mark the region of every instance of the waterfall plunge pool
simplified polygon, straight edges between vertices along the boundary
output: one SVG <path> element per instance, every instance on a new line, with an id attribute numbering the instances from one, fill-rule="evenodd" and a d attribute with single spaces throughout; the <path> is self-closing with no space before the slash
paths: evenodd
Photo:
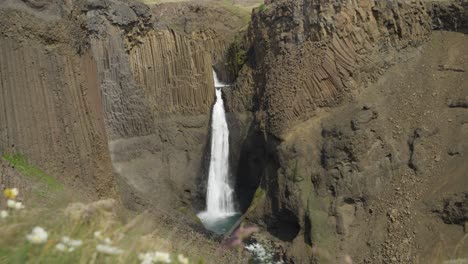
<path id="1" fill-rule="evenodd" d="M 240 213 L 236 213 L 224 215 L 218 216 L 220 215 L 210 215 L 207 211 L 203 211 L 205 212 L 202 212 L 197 215 L 202 222 L 205 228 L 217 234 L 224 234 L 228 232 L 236 223 L 241 216 L 241 214 Z"/>
<path id="2" fill-rule="evenodd" d="M 206 206 L 206 210 L 197 215 L 202 222 L 205 228 L 217 234 L 223 234 L 229 231 L 235 224 L 242 214 L 235 210 L 234 191 L 230 177 L 229 162 L 229 131 L 226 119 L 223 99 L 222 98 L 221 88 L 227 86 L 218 80 L 214 70 L 213 75 L 215 89 L 216 101 L 213 107 L 212 114 L 212 122 L 211 126 L 212 130 L 210 161 L 207 189 Z"/>

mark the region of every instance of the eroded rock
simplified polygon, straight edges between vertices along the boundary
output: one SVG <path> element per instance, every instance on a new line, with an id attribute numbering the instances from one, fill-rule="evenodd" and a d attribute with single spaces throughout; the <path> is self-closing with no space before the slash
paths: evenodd
<path id="1" fill-rule="evenodd" d="M 437 213 L 442 219 L 445 223 L 450 224 L 456 224 L 464 226 L 468 220 L 468 192 L 463 192 L 454 194 L 448 196 L 439 201 L 435 207 L 434 205 L 433 211 Z"/>

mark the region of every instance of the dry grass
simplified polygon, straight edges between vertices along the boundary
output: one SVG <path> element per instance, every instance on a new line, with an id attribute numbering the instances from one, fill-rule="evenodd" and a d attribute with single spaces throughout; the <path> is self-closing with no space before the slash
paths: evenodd
<path id="1" fill-rule="evenodd" d="M 27 188 L 20 188 L 19 195 L 16 199 L 24 202 L 26 208 L 21 210 L 7 209 L 7 200 L 0 192 L 0 210 L 8 210 L 9 216 L 4 219 L 0 218 L 0 263 L 11 264 L 38 263 L 50 264 L 75 263 L 130 263 L 141 263 L 137 254 L 158 251 L 171 253 L 172 263 L 178 263 L 177 259 L 178 255 L 182 254 L 190 258 L 190 263 L 245 263 L 245 256 L 235 251 L 218 254 L 219 241 L 197 231 L 188 225 L 194 222 L 186 214 L 175 212 L 170 213 L 162 212 L 153 212 L 135 213 L 124 208 L 112 199 L 93 202 L 87 204 L 74 202 L 80 201 L 80 196 L 65 187 L 53 192 L 48 192 L 46 196 L 36 191 L 47 187 L 42 178 L 33 178 L 25 176 L 18 172 L 10 170 L 7 175 L 2 174 L 0 178 L 6 183 L 15 182 L 7 179 L 13 177 L 22 185 L 33 186 L 34 191 Z M 109 237 L 113 242 L 111 246 L 124 250 L 122 254 L 114 256 L 97 252 L 96 246 L 103 243 L 93 235 L 97 231 L 101 231 L 104 237 Z M 49 236 L 47 242 L 43 244 L 32 244 L 25 238 L 37 225 L 46 230 Z M 55 248 L 64 236 L 83 241 L 83 245 L 77 248 L 72 252 L 61 252 Z"/>
<path id="2" fill-rule="evenodd" d="M 25 209 L 21 211 L 10 211 L 10 216 L 2 221 L 0 228 L 0 263 L 113 263 L 139 263 L 137 254 L 156 250 L 168 252 L 174 252 L 170 241 L 160 236 L 146 236 L 154 231 L 154 225 L 149 221 L 150 217 L 145 214 L 134 216 L 126 225 L 113 209 L 115 204 L 112 200 L 106 200 L 91 205 L 75 204 L 65 209 Z M 96 246 L 103 242 L 94 237 L 94 232 L 100 230 L 104 237 L 108 237 L 113 241 L 111 245 L 124 250 L 122 254 L 116 256 L 103 254 L 96 251 Z M 61 240 L 64 235 L 76 239 L 82 240 L 84 244 L 71 253 L 58 251 L 55 247 Z M 42 226 L 50 236 L 45 244 L 32 244 L 24 237 L 36 226 Z M 171 254 L 175 261 L 177 254 Z"/>
<path id="3" fill-rule="evenodd" d="M 11 211 L 8 218 L 0 220 L 0 263 L 18 264 L 29 263 L 45 263 L 49 264 L 60 263 L 140 263 L 137 254 L 156 251 L 171 253 L 172 263 L 178 263 L 177 256 L 182 254 L 190 257 L 190 263 L 235 263 L 244 262 L 243 257 L 236 252 L 228 252 L 222 255 L 217 255 L 218 243 L 207 239 L 174 223 L 169 226 L 158 220 L 157 216 L 147 213 L 137 215 L 123 209 L 116 209 L 116 204 L 114 200 L 104 200 L 88 204 L 71 204 L 67 207 L 58 209 L 46 208 L 26 209 L 19 211 Z M 97 252 L 96 246 L 104 243 L 93 235 L 97 231 L 101 231 L 104 238 L 109 237 L 112 241 L 111 246 L 124 250 L 122 254 L 113 256 Z M 50 236 L 45 244 L 31 244 L 25 237 L 36 225 L 45 229 Z M 66 236 L 83 241 L 83 245 L 71 253 L 58 251 L 55 247 L 60 242 L 63 236 Z"/>

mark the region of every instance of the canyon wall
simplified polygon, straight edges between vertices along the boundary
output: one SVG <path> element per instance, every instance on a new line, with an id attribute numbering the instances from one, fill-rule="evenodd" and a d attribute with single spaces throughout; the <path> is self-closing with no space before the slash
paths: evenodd
<path id="1" fill-rule="evenodd" d="M 210 112 L 214 100 L 212 70 L 215 61 L 220 61 L 235 27 L 241 20 L 222 10 L 215 11 L 229 19 L 231 31 L 221 30 L 229 24 L 203 22 L 205 26 L 199 30 L 195 27 L 190 31 L 180 29 L 178 22 L 170 23 L 181 16 L 182 9 L 187 16 L 197 17 L 196 13 L 207 8 L 194 4 L 188 9 L 184 6 L 174 9 L 162 5 L 151 8 L 139 2 L 103 0 L 78 1 L 6 1 L 0 5 L 2 16 L 0 43 L 1 47 L 0 76 L 2 110 L 0 115 L 1 127 L 1 153 L 20 152 L 32 162 L 64 183 L 80 190 L 90 197 L 115 195 L 116 185 L 124 204 L 133 209 L 156 208 L 163 211 L 177 209 L 186 212 L 194 200 L 202 208 L 205 185 L 204 174 L 208 152 Z M 159 17 L 162 9 L 167 18 Z M 184 21 L 186 26 L 196 23 Z"/>
<path id="2" fill-rule="evenodd" d="M 0 99 L 1 105 L 0 124 L 0 148 L 2 153 L 20 152 L 30 161 L 55 176 L 62 182 L 84 191 L 84 197 L 92 198 L 113 195 L 114 184 L 107 147 L 107 138 L 101 106 L 99 88 L 96 71 L 96 65 L 89 51 L 80 56 L 75 56 L 68 30 L 75 28 L 73 24 L 59 19 L 53 16 L 45 23 L 37 23 L 42 19 L 34 15 L 34 11 L 25 6 L 18 6 L 32 12 L 6 8 L 0 9 L 2 19 L 0 38 Z"/>
<path id="3" fill-rule="evenodd" d="M 178 209 L 184 211 L 190 210 L 194 201 L 196 209 L 202 209 L 206 186 L 206 171 L 208 152 L 210 113 L 214 101 L 212 67 L 215 61 L 220 60 L 227 44 L 220 36 L 228 36 L 225 31 L 221 34 L 207 26 L 210 20 L 204 17 L 205 28 L 192 31 L 178 31 L 177 21 L 172 24 L 173 28 L 166 27 L 159 17 L 150 18 L 152 14 L 156 16 L 162 9 L 166 15 L 163 19 L 171 21 L 170 12 L 180 12 L 179 9 L 167 11 L 165 6 L 155 6 L 152 11 L 141 5 L 132 5 L 127 9 L 123 20 L 114 17 L 114 10 L 119 10 L 121 3 L 116 2 L 109 5 L 88 9 L 87 19 L 92 30 L 91 41 L 91 49 L 97 61 L 103 95 L 103 104 L 110 140 L 109 144 L 112 161 L 122 189 L 121 193 L 126 205 L 132 208 L 156 207 L 160 210 Z M 188 17 L 198 15 L 185 12 Z M 216 26 L 223 27 L 222 23 L 216 22 Z M 199 13 L 198 9 L 189 12 Z"/>
<path id="4" fill-rule="evenodd" d="M 335 261 L 343 262 L 346 254 L 358 263 L 414 263 L 435 257 L 424 238 L 436 239 L 451 227 L 443 226 L 440 219 L 433 219 L 428 206 L 433 198 L 420 202 L 421 196 L 434 194 L 428 188 L 435 188 L 440 192 L 463 192 L 463 188 L 448 187 L 439 189 L 432 185 L 431 177 L 440 177 L 442 171 L 465 167 L 466 157 L 453 158 L 443 150 L 461 139 L 465 114 L 452 112 L 447 108 L 446 97 L 464 98 L 466 92 L 462 87 L 466 63 L 454 57 L 466 39 L 463 34 L 433 35 L 432 29 L 438 27 L 431 21 L 443 21 L 434 14 L 447 14 L 432 8 L 442 6 L 442 10 L 457 10 L 456 14 L 465 14 L 464 7 L 458 3 L 433 4 L 425 1 L 295 1 L 272 1 L 254 12 L 247 36 L 247 51 L 251 56 L 240 72 L 236 83 L 226 95 L 232 129 L 241 128 L 237 140 L 241 148 L 233 150 L 240 158 L 236 177 L 252 190 L 257 182 L 261 185 L 250 196 L 252 203 L 247 209 L 246 218 L 264 228 L 270 239 L 278 242 L 279 251 L 289 256 L 283 259 L 292 263 L 302 263 Z M 443 77 L 437 63 L 458 65 L 461 73 Z M 463 245 L 463 231 L 458 230 L 445 247 L 453 249 Z M 416 138 L 420 143 L 417 157 L 419 169 L 410 164 L 415 150 L 411 142 Z M 458 25 L 458 31 L 463 31 L 464 15 L 459 15 L 450 22 Z M 445 121 L 452 115 L 461 115 L 459 121 L 446 128 Z M 435 233 L 422 231 L 418 224 L 438 226 Z M 463 173 L 457 172 L 450 176 L 451 181 L 464 182 Z M 441 253 L 437 257 L 444 260 L 450 256 Z M 419 235 L 409 234 L 404 230 L 415 230 Z M 428 115 L 432 111 L 439 112 L 438 116 Z M 451 40 L 441 43 L 445 36 Z"/>
<path id="5" fill-rule="evenodd" d="M 88 12 L 88 18 L 98 17 L 104 23 L 97 25 L 104 27 L 91 43 L 93 54 L 97 59 L 103 93 L 103 104 L 110 136 L 109 146 L 113 164 L 118 177 L 122 182 L 122 196 L 127 206 L 134 208 L 158 205 L 158 209 L 163 210 L 183 206 L 178 201 L 183 200 L 188 204 L 193 195 L 197 195 L 197 180 L 202 173 L 206 142 L 208 141 L 210 110 L 213 100 L 212 66 L 210 53 L 197 43 L 173 31 L 165 29 L 154 29 L 139 37 L 138 44 L 130 47 L 131 43 L 122 34 L 119 27 L 112 25 L 112 18 L 108 21 L 107 9 Z"/>
<path id="6" fill-rule="evenodd" d="M 249 36 L 255 58 L 255 69 L 254 76 L 259 102 L 259 109 L 263 113 L 262 122 L 270 133 L 280 138 L 284 129 L 309 118 L 314 109 L 335 104 L 348 92 L 360 85 L 376 78 L 380 69 L 387 67 L 394 60 L 395 52 L 409 46 L 417 46 L 426 40 L 431 29 L 430 20 L 424 2 L 408 3 L 404 1 L 345 1 L 337 5 L 332 1 L 275 1 L 253 16 Z"/>

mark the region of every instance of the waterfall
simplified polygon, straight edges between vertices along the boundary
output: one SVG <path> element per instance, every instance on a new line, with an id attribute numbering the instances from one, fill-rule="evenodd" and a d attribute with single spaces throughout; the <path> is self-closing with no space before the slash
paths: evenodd
<path id="1" fill-rule="evenodd" d="M 234 200 L 234 192 L 229 179 L 230 174 L 229 169 L 229 132 L 226 119 L 224 104 L 222 97 L 221 88 L 227 86 L 218 80 L 215 72 L 213 71 L 216 99 L 212 112 L 212 122 L 211 153 L 208 179 L 206 205 L 206 210 L 198 214 L 199 217 L 208 229 L 217 229 L 209 227 L 216 224 L 221 219 L 227 218 L 239 214 L 235 211 Z"/>

